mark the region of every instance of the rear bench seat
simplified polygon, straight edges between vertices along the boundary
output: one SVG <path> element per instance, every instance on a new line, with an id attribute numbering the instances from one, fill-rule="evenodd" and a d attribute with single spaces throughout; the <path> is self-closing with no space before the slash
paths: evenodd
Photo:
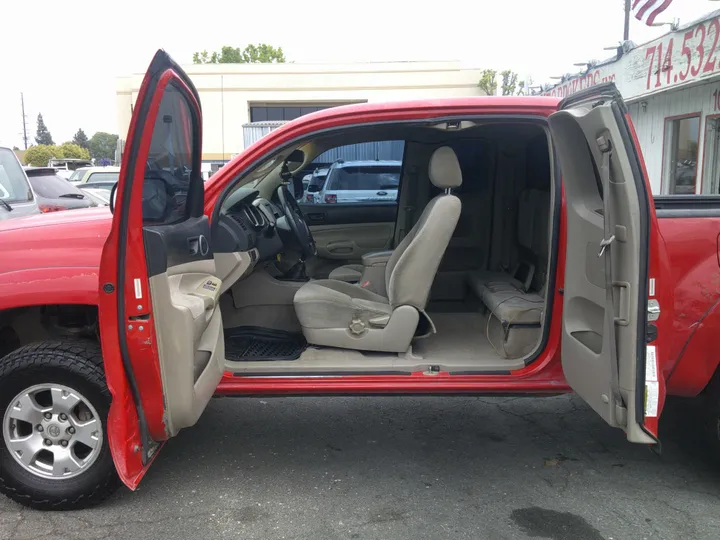
<path id="1" fill-rule="evenodd" d="M 470 287 L 487 308 L 486 335 L 499 354 L 507 358 L 517 358 L 529 354 L 535 347 L 540 337 L 545 299 L 549 237 L 550 193 L 528 188 L 520 193 L 518 201 L 517 242 L 519 254 L 518 261 L 511 273 L 495 271 L 478 271 L 470 273 L 468 277 Z M 528 288 L 519 278 L 531 265 L 535 268 Z"/>

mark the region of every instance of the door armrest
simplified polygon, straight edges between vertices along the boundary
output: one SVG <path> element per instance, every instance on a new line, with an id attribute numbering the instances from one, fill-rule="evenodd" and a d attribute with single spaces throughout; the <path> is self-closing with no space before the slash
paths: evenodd
<path id="1" fill-rule="evenodd" d="M 392 249 L 387 251 L 383 251 L 368 253 L 362 256 L 362 263 L 364 267 L 386 266 L 388 261 L 391 257 L 393 253 Z"/>

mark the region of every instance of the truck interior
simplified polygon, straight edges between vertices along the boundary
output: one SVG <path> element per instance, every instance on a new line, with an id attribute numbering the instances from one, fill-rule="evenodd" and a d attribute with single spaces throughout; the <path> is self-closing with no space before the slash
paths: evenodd
<path id="1" fill-rule="evenodd" d="M 427 370 L 455 373 L 504 373 L 525 367 L 541 353 L 553 291 L 556 185 L 552 149 L 545 122 L 510 119 L 468 121 L 368 126 L 338 131 L 294 144 L 247 171 L 227 190 L 214 218 L 212 237 L 224 337 L 225 371 L 244 376 L 267 376 L 349 374 L 401 374 Z M 322 205 L 300 207 L 285 200 L 296 176 L 301 179 L 315 157 L 330 149 L 367 141 L 405 141 L 398 200 L 394 205 L 365 203 L 347 207 Z M 304 253 L 286 208 L 293 206 L 312 231 L 314 253 Z M 354 243 L 353 258 L 329 253 L 340 232 Z M 314 226 L 311 216 L 321 211 L 347 217 Z M 239 223 L 249 241 L 236 230 Z"/>

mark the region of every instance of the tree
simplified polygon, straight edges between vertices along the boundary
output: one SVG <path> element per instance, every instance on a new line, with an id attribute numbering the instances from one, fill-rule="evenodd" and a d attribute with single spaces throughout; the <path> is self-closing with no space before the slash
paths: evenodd
<path id="1" fill-rule="evenodd" d="M 40 167 L 46 167 L 50 159 L 55 158 L 62 158 L 62 155 L 58 155 L 58 147 L 47 145 L 35 145 L 37 146 L 32 146 L 25 152 L 24 159 L 26 164 L 28 165 Z"/>
<path id="2" fill-rule="evenodd" d="M 524 81 L 518 81 L 518 74 L 510 70 L 505 70 L 501 72 L 501 94 L 504 96 L 521 95 L 524 93 L 525 85 Z"/>
<path id="3" fill-rule="evenodd" d="M 256 45 L 250 44 L 242 51 L 242 59 L 243 63 L 285 63 L 286 60 L 282 48 L 276 48 L 267 44 L 260 43 Z"/>
<path id="4" fill-rule="evenodd" d="M 54 145 L 51 135 L 47 127 L 44 122 L 42 115 L 38 113 L 37 122 L 37 129 L 36 133 L 35 140 L 38 145 L 45 145 L 50 146 Z"/>
<path id="5" fill-rule="evenodd" d="M 66 142 L 59 146 L 58 148 L 64 158 L 86 159 L 89 160 L 90 158 L 90 154 L 89 150 L 78 145 L 73 142 Z"/>
<path id="6" fill-rule="evenodd" d="M 287 61 L 281 48 L 276 48 L 268 44 L 260 43 L 256 45 L 250 44 L 242 50 L 229 46 L 223 46 L 220 52 L 214 52 L 210 54 L 205 50 L 193 53 L 193 64 L 239 63 L 283 63 Z"/>
<path id="7" fill-rule="evenodd" d="M 114 160 L 118 140 L 120 136 L 102 132 L 97 132 L 89 139 L 89 148 L 91 157 L 97 160 L 104 159 Z"/>
<path id="8" fill-rule="evenodd" d="M 73 137 L 72 142 L 73 143 L 85 149 L 89 149 L 89 141 L 87 136 L 84 131 L 80 127 Z"/>
<path id="9" fill-rule="evenodd" d="M 478 83 L 478 87 L 487 95 L 492 96 L 496 95 L 497 91 L 497 86 L 496 77 L 497 71 L 489 69 L 486 69 L 481 72 L 481 78 Z"/>

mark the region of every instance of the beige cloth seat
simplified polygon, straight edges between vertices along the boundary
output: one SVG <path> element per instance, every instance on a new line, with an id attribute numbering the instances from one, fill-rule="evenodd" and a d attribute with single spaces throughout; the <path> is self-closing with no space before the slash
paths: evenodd
<path id="1" fill-rule="evenodd" d="M 532 351 L 539 341 L 544 314 L 548 259 L 549 239 L 550 193 L 532 189 L 522 191 L 517 210 L 523 217 L 518 219 L 518 248 L 520 252 L 520 259 L 523 264 L 532 265 L 534 271 L 528 283 L 522 283 L 512 275 L 500 273 L 475 273 L 471 278 L 470 285 L 488 309 L 487 333 L 489 339 L 498 352 L 504 356 L 512 358 L 524 356 Z"/>
<path id="2" fill-rule="evenodd" d="M 385 287 L 387 297 L 371 292 L 359 286 L 332 279 L 309 282 L 298 290 L 294 298 L 295 309 L 305 337 L 310 344 L 371 351 L 400 352 L 406 351 L 416 331 L 420 315 L 424 311 L 438 267 L 459 219 L 461 208 L 460 199 L 449 192 L 462 184 L 462 176 L 457 157 L 450 147 L 441 147 L 434 151 L 429 164 L 429 178 L 434 185 L 446 191 L 428 203 L 418 221 L 394 251 L 385 268 Z"/>

